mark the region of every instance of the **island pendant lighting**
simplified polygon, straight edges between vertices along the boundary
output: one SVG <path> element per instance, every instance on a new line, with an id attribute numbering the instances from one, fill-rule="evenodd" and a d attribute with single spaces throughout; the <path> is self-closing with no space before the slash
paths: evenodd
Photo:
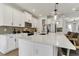
<path id="1" fill-rule="evenodd" d="M 57 10 L 58 3 L 56 3 L 55 6 L 54 12 L 55 12 L 54 16 L 54 20 L 57 20 L 58 15 L 57 14 L 58 8 Z"/>
<path id="2" fill-rule="evenodd" d="M 57 30 L 56 25 L 57 27 L 56 23 L 58 15 L 57 14 L 58 8 L 57 10 L 58 3 L 56 3 L 55 6 L 54 12 L 55 12 L 54 16 L 55 24 L 55 34 Z"/>

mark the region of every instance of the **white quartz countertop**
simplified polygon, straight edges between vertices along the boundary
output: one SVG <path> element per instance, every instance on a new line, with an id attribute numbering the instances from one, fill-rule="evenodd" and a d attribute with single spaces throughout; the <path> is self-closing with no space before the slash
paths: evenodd
<path id="1" fill-rule="evenodd" d="M 65 48 L 69 49 L 76 50 L 75 46 L 73 45 L 63 33 L 50 33 L 46 35 L 35 35 L 37 34 L 30 36 L 22 36 L 18 38 L 20 39 L 24 39 L 22 40 L 28 41 L 26 40 L 38 43 L 45 44 L 53 45 L 57 47 Z"/>

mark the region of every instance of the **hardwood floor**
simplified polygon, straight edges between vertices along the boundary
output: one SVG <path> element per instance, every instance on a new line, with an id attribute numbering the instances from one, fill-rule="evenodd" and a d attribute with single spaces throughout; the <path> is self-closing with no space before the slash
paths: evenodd
<path id="1" fill-rule="evenodd" d="M 0 53 L 0 56 L 18 56 L 18 49 L 16 49 L 6 54 L 4 54 Z"/>
<path id="2" fill-rule="evenodd" d="M 19 51 L 18 53 L 18 51 L 20 50 L 16 49 L 6 54 L 4 54 L 0 53 L 0 56 L 18 56 Z M 78 49 L 76 54 L 75 51 L 71 51 L 70 54 L 70 56 L 79 56 L 79 51 Z"/>

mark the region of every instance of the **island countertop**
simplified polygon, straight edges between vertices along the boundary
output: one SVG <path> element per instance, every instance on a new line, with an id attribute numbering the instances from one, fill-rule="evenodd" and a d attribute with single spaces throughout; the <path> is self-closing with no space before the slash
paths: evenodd
<path id="1" fill-rule="evenodd" d="M 36 34 L 31 36 L 20 36 L 19 39 L 23 39 L 23 40 L 27 41 L 27 40 L 32 42 L 44 44 L 52 45 L 58 47 L 65 48 L 69 49 L 76 50 L 75 46 L 73 45 L 63 33 L 51 33 L 44 35 L 40 35 Z"/>

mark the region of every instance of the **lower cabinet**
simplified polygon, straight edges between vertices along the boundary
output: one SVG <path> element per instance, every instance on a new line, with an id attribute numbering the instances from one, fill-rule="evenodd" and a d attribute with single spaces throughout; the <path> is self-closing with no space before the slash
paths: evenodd
<path id="1" fill-rule="evenodd" d="M 14 50 L 16 47 L 16 38 L 12 36 L 10 36 L 7 41 L 7 45 L 8 51 Z"/>
<path id="2" fill-rule="evenodd" d="M 19 40 L 19 56 L 32 56 L 33 54 L 33 43 L 31 43 L 31 42 L 20 39 Z"/>
<path id="3" fill-rule="evenodd" d="M 39 43 L 32 42 L 24 39 L 19 39 L 19 56 L 57 56 L 58 49 L 57 51 L 58 48 L 55 47 L 50 45 Z"/>
<path id="4" fill-rule="evenodd" d="M 33 53 L 34 51 L 33 55 L 38 56 L 53 56 L 53 51 L 52 46 L 43 44 L 41 44 L 37 43 L 39 44 L 35 43 L 34 44 Z"/>
<path id="5" fill-rule="evenodd" d="M 0 37 L 0 53 L 1 51 L 4 55 L 5 54 L 17 48 L 16 45 L 16 40 L 15 36 L 11 35 L 13 36 L 7 35 L 3 35 L 1 36 Z"/>

